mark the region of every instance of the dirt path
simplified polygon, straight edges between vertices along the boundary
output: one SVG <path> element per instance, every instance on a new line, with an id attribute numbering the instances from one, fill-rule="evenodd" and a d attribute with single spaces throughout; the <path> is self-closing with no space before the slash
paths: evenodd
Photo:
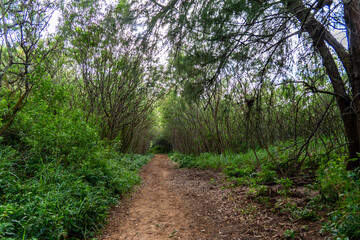
<path id="1" fill-rule="evenodd" d="M 171 178 L 175 169 L 174 163 L 170 162 L 166 155 L 158 154 L 143 169 L 141 174 L 143 182 L 141 186 L 132 197 L 131 199 L 127 199 L 127 203 L 118 209 L 115 209 L 110 216 L 110 221 L 101 239 L 156 239 L 205 239 L 205 235 L 203 229 L 196 229 L 193 224 L 192 213 L 190 209 L 186 208 L 186 198 L 173 189 L 171 182 Z"/>
<path id="2" fill-rule="evenodd" d="M 276 204 L 282 204 L 281 199 L 275 192 L 270 189 L 268 197 L 257 199 L 248 196 L 249 187 L 230 187 L 221 174 L 206 170 L 186 169 L 179 169 L 164 155 L 158 154 L 142 169 L 141 174 L 143 181 L 132 196 L 122 200 L 120 205 L 112 210 L 109 217 L 109 222 L 99 239 L 106 240 L 158 240 L 169 239 L 206 240 L 221 239 L 225 240 L 280 239 L 325 239 L 326 236 L 319 233 L 321 226 L 318 222 L 301 220 L 297 221 L 291 221 L 290 214 L 281 210 L 276 210 Z M 299 206 L 307 202 L 308 198 L 294 190 L 294 196 L 288 199 L 296 202 Z M 287 233 L 291 233 L 290 238 L 285 237 Z"/>

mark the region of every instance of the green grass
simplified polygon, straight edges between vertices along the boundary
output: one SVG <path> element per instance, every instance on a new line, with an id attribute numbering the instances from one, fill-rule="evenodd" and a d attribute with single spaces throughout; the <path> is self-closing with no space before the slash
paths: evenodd
<path id="1" fill-rule="evenodd" d="M 87 114 L 83 111 L 84 107 L 80 103 L 76 106 L 70 106 L 68 101 L 74 101 L 71 89 L 67 89 L 64 85 L 55 85 L 52 80 L 45 78 L 40 80 L 32 96 L 27 99 L 27 103 L 17 115 L 11 127 L 0 138 L 0 239 L 45 239 L 49 240 L 68 239 L 91 239 L 105 223 L 108 211 L 112 205 L 117 203 L 120 196 L 131 191 L 133 186 L 140 183 L 141 179 L 138 174 L 139 169 L 151 159 L 152 155 L 121 154 L 104 140 L 100 140 L 98 123 L 86 118 Z M 7 103 L 4 99 L 0 104 L 0 109 L 7 109 Z M 0 115 L 0 127 L 4 125 Z"/>
<path id="2" fill-rule="evenodd" d="M 249 152 L 243 154 L 225 153 L 218 155 L 213 154 L 209 153 L 203 153 L 197 156 L 193 155 L 187 155 L 179 153 L 171 153 L 170 158 L 174 161 L 179 163 L 181 167 L 195 167 L 201 169 L 210 169 L 218 171 L 221 171 L 230 167 L 245 167 L 252 166 L 257 163 L 255 163 L 255 158 L 253 152 L 249 151 Z M 258 154 L 261 158 L 265 159 L 267 156 L 265 151 L 259 151 Z"/>
<path id="3" fill-rule="evenodd" d="M 182 167 L 204 169 L 209 169 L 217 171 L 221 171 L 225 173 L 229 178 L 229 180 L 242 184 L 244 182 L 249 182 L 250 179 L 256 179 L 257 182 L 262 182 L 273 181 L 277 175 L 273 169 L 269 164 L 263 166 L 263 171 L 258 172 L 256 169 L 257 162 L 253 151 L 249 151 L 242 154 L 226 153 L 218 155 L 214 154 L 207 153 L 203 153 L 197 156 L 193 155 L 187 155 L 179 153 L 170 153 L 170 159 L 178 163 Z M 265 163 L 268 158 L 267 154 L 265 150 L 260 150 L 257 152 L 257 156 L 261 162 Z"/>
<path id="4" fill-rule="evenodd" d="M 106 154 L 98 152 L 96 157 L 78 166 L 63 166 L 55 161 L 31 166 L 27 163 L 20 165 L 21 159 L 17 152 L 10 148 L 1 147 L 0 152 L 0 192 L 1 196 L 0 207 L 0 235 L 1 239 L 49 239 L 64 239 L 89 238 L 103 225 L 106 219 L 108 210 L 111 205 L 117 203 L 119 195 L 129 192 L 134 185 L 140 183 L 140 178 L 136 172 L 150 159 L 151 155 L 120 155 L 113 151 L 109 154 L 109 148 Z M 26 176 L 27 168 L 31 168 L 34 176 Z"/>
<path id="5" fill-rule="evenodd" d="M 129 192 L 135 184 L 139 184 L 141 180 L 137 172 L 153 155 L 120 154 L 112 147 L 100 140 L 96 127 L 92 126 L 84 121 L 84 114 L 79 110 L 70 113 L 62 109 L 55 115 L 40 101 L 38 105 L 19 115 L 13 127 L 8 133 L 11 137 L 4 137 L 0 143 L 0 239 L 89 239 L 102 227 L 105 222 L 109 208 L 116 203 L 121 195 Z"/>
<path id="6" fill-rule="evenodd" d="M 325 207 L 330 210 L 329 218 L 327 222 L 324 226 L 323 230 L 331 233 L 338 239 L 360 239 L 360 169 L 353 171 L 346 171 L 345 168 L 346 157 L 342 154 L 344 149 L 338 149 L 338 152 L 329 153 L 317 143 L 311 143 L 308 149 L 307 155 L 301 156 L 300 161 L 304 161 L 296 175 L 307 178 L 309 175 L 316 175 L 312 183 L 308 186 L 310 189 L 319 191 L 319 195 L 310 201 L 309 204 L 302 209 L 297 207 L 297 212 L 293 215 L 297 219 L 301 219 L 314 220 L 318 219 L 313 209 L 319 209 Z M 282 190 L 278 192 L 285 198 L 289 197 L 291 185 L 295 184 L 287 177 L 293 176 L 294 172 L 293 168 L 298 162 L 293 161 L 294 151 L 291 147 L 291 143 L 282 143 L 277 146 L 271 146 L 268 150 L 271 156 L 264 149 L 258 149 L 255 156 L 254 151 L 249 151 L 245 153 L 237 154 L 230 153 L 216 154 L 204 153 L 197 156 L 174 153 L 170 154 L 170 159 L 178 163 L 182 167 L 204 169 L 209 169 L 222 172 L 226 175 L 228 180 L 233 183 L 232 186 L 243 185 L 247 185 L 257 194 L 263 192 L 264 183 L 276 183 L 282 185 Z M 256 156 L 260 163 L 259 167 Z"/>

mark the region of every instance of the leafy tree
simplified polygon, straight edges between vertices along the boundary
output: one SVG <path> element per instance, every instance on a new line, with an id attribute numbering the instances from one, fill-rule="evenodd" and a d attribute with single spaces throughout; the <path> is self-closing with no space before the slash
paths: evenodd
<path id="1" fill-rule="evenodd" d="M 54 8 L 54 4 L 50 2 L 33 0 L 28 1 L 22 0 L 13 0 L 7 1 L 1 0 L 0 22 L 0 40 L 1 44 L 0 53 L 0 96 L 1 100 L 0 107 L 0 135 L 3 135 L 15 119 L 17 113 L 22 109 L 25 104 L 27 99 L 45 73 L 44 62 L 48 59 L 58 46 L 58 42 L 46 36 L 45 31 Z"/>
<path id="2" fill-rule="evenodd" d="M 132 31 L 133 25 L 131 21 L 133 17 L 129 11 L 129 4 L 125 1 L 121 1 L 117 6 L 102 6 L 99 1 L 85 2 L 74 1 L 62 8 L 63 13 L 62 30 L 66 33 L 69 46 L 67 50 L 74 62 L 77 76 L 77 84 L 79 88 L 79 99 L 85 112 L 87 112 L 87 120 L 96 122 L 99 126 L 101 138 L 117 145 L 120 152 L 136 151 L 140 149 L 144 153 L 144 144 L 150 145 L 150 139 L 140 136 L 148 132 L 146 128 L 150 128 L 151 122 L 150 114 L 153 109 L 153 103 L 156 98 L 153 93 L 152 79 L 146 76 L 151 74 L 148 70 L 142 54 L 138 51 L 134 35 Z"/>
<path id="3" fill-rule="evenodd" d="M 311 64 L 313 58 L 319 58 L 332 86 L 332 90 L 323 90 L 324 86 L 321 81 L 310 81 L 311 75 L 303 76 L 301 80 L 291 77 L 290 82 L 300 82 L 308 89 L 315 93 L 322 93 L 334 95 L 340 112 L 348 142 L 349 157 L 357 160 L 348 162 L 347 169 L 354 169 L 360 165 L 360 161 L 357 155 L 360 151 L 360 118 L 357 113 L 360 108 L 360 72 L 360 38 L 358 34 L 360 30 L 360 1 L 320 1 L 306 0 L 256 1 L 234 0 L 218 1 L 220 0 L 200 1 L 196 0 L 188 1 L 172 0 L 165 3 L 151 1 L 153 5 L 145 7 L 154 10 L 148 25 L 148 31 L 154 31 L 161 26 L 167 26 L 167 36 L 172 44 L 173 53 L 178 69 L 185 70 L 189 76 L 198 76 L 197 81 L 205 87 L 220 81 L 228 72 L 235 71 L 251 73 L 256 77 L 258 83 L 257 88 L 261 89 L 264 85 L 264 80 L 267 76 L 276 82 L 289 81 L 292 72 L 300 66 L 307 66 L 313 70 L 316 66 Z M 336 31 L 346 34 L 348 45 L 346 48 L 336 37 Z M 261 95 L 257 95 L 255 100 L 259 100 Z"/>

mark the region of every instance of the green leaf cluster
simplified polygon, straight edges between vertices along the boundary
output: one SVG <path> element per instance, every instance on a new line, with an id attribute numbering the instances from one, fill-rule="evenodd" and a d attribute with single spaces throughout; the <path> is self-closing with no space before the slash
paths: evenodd
<path id="1" fill-rule="evenodd" d="M 49 79 L 44 78 L 36 84 L 37 91 L 19 114 L 10 130 L 4 136 L 0 145 L 0 239 L 84 239 L 93 236 L 104 225 L 109 208 L 117 202 L 120 196 L 130 191 L 134 185 L 139 184 L 141 180 L 137 172 L 150 159 L 151 155 L 122 154 L 116 151 L 114 147 L 108 145 L 101 141 L 98 133 L 97 126 L 87 122 L 83 111 L 78 108 L 74 110 L 68 105 L 72 89 L 60 84 L 55 84 Z"/>

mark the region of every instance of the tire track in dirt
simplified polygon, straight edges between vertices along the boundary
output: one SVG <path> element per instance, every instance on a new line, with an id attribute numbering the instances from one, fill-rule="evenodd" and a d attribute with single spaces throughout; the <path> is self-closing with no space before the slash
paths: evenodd
<path id="1" fill-rule="evenodd" d="M 171 183 L 171 178 L 176 168 L 174 163 L 170 162 L 167 155 L 157 154 L 142 170 L 140 174 L 143 179 L 141 186 L 134 193 L 131 198 L 127 199 L 112 211 L 109 218 L 109 222 L 103 234 L 99 239 L 114 240 L 119 240 L 172 239 L 209 239 L 204 229 L 199 229 L 195 220 L 191 209 L 186 208 L 192 204 L 187 202 L 187 198 L 178 191 L 176 191 Z"/>

